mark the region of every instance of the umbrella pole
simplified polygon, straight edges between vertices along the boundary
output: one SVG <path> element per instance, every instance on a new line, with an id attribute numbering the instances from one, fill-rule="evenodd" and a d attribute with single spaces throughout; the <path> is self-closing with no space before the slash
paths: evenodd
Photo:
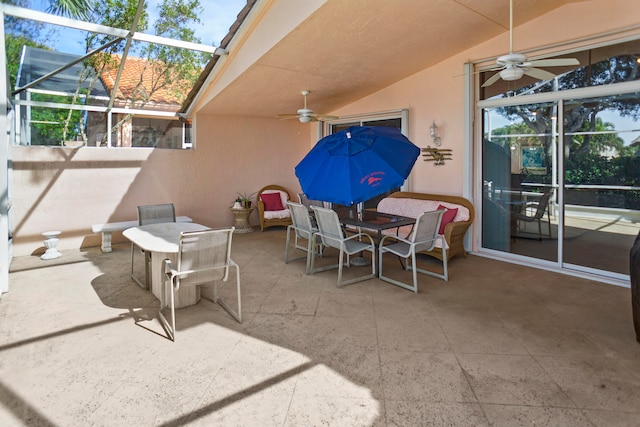
<path id="1" fill-rule="evenodd" d="M 359 257 L 354 257 L 350 262 L 352 265 L 357 266 L 366 266 L 370 265 L 372 261 L 364 257 L 363 256 L 363 252 L 361 252 Z M 357 208 L 358 220 L 362 220 L 363 202 L 361 202 L 357 204 Z M 361 232 L 362 230 L 359 226 L 357 231 Z"/>

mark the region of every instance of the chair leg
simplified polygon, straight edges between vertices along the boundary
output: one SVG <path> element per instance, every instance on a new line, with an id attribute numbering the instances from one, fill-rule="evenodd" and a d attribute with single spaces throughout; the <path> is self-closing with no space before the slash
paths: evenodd
<path id="1" fill-rule="evenodd" d="M 315 238 L 315 236 L 311 236 L 308 240 L 307 248 L 306 265 L 306 269 L 305 274 L 309 275 L 312 271 L 311 269 L 311 265 L 312 261 L 315 256 L 315 252 L 316 246 L 314 242 Z"/>
<path id="2" fill-rule="evenodd" d="M 218 297 L 217 283 L 214 282 L 214 297 L 213 302 L 218 304 L 230 314 L 234 319 L 240 323 L 242 323 L 241 304 L 241 293 L 240 278 L 239 267 L 236 265 L 232 265 L 236 271 L 236 280 L 237 302 L 237 311 L 233 310 L 223 299 Z"/>
<path id="3" fill-rule="evenodd" d="M 438 278 L 448 282 L 448 269 L 447 252 L 443 245 L 442 251 L 443 273 L 444 274 L 440 274 L 432 271 L 416 268 L 418 267 L 414 266 L 418 272 Z"/>
<path id="4" fill-rule="evenodd" d="M 175 342 L 175 312 L 174 303 L 173 288 L 171 285 L 171 323 L 166 319 L 165 312 L 167 307 L 166 300 L 167 287 L 166 286 L 167 281 L 164 277 L 161 284 L 160 306 L 159 313 L 159 320 L 161 324 L 167 332 L 169 339 Z"/>
<path id="5" fill-rule="evenodd" d="M 286 239 L 285 254 L 285 263 L 286 265 L 289 261 L 288 257 L 288 253 L 290 241 L 290 236 L 291 228 L 289 227 L 287 227 Z"/>
<path id="6" fill-rule="evenodd" d="M 135 276 L 134 271 L 134 256 L 137 246 L 132 243 L 131 248 L 131 269 L 130 276 L 141 288 L 149 290 L 149 268 L 147 256 L 147 252 L 143 252 L 145 259 L 145 283 L 143 283 Z"/>
<path id="7" fill-rule="evenodd" d="M 539 241 L 542 241 L 541 226 L 541 221 L 540 219 L 536 222 L 538 222 L 538 227 Z"/>
<path id="8" fill-rule="evenodd" d="M 411 266 L 410 268 L 409 253 L 407 256 L 406 267 L 403 266 L 403 270 L 406 271 L 410 269 L 414 270 L 412 274 L 414 278 L 414 286 L 405 283 L 389 277 L 388 276 L 384 276 L 382 268 L 382 255 L 383 254 L 379 253 L 379 268 L 378 270 L 379 274 L 378 278 L 381 280 L 411 291 L 417 292 L 417 279 L 415 271 Z M 397 254 L 393 254 L 401 258 L 403 258 Z"/>
<path id="9" fill-rule="evenodd" d="M 349 254 L 342 249 L 341 248 L 340 253 L 339 262 L 338 283 L 337 287 L 340 288 L 347 285 L 352 284 L 373 278 L 375 277 L 375 253 L 372 253 L 372 258 L 371 265 L 372 269 L 371 274 L 354 278 L 349 280 L 343 281 L 342 278 L 343 266 L 345 265 L 350 266 L 349 261 Z M 347 262 L 345 264 L 343 261 L 343 255 L 346 254 L 347 258 Z"/>
<path id="10" fill-rule="evenodd" d="M 309 269 L 308 265 L 309 263 L 309 259 L 308 255 L 292 258 L 289 257 L 289 248 L 291 244 L 291 240 L 290 235 L 292 228 L 287 226 L 287 233 L 285 251 L 285 264 L 301 259 L 306 258 L 307 262 L 306 269 L 306 274 L 309 274 Z M 298 235 L 295 231 L 295 236 L 293 240 L 293 251 L 299 249 L 308 253 L 308 249 L 306 249 L 302 246 L 299 245 L 298 240 Z M 309 247 L 309 241 L 308 244 Z"/>
<path id="11" fill-rule="evenodd" d="M 412 269 L 413 289 L 412 289 L 414 293 L 418 293 L 418 287 L 416 261 L 416 256 L 415 251 L 411 251 Z"/>
<path id="12" fill-rule="evenodd" d="M 341 283 L 342 283 L 343 260 L 344 253 L 342 249 L 342 247 L 340 250 L 338 262 L 338 282 L 337 287 L 339 288 L 343 286 Z M 348 259 L 347 257 L 347 261 L 348 263 Z"/>

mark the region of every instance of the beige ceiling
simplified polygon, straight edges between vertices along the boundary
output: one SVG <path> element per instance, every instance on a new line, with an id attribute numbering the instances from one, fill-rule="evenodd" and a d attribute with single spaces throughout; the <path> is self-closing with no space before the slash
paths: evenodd
<path id="1" fill-rule="evenodd" d="M 302 106 L 301 89 L 312 90 L 307 102 L 315 112 L 325 113 L 350 103 L 482 42 L 509 30 L 509 0 L 328 0 L 325 4 L 271 49 L 206 106 L 202 111 L 217 114 L 233 114 L 268 117 L 274 117 L 279 113 L 294 112 Z M 514 0 L 514 28 L 553 9 L 578 0 Z"/>

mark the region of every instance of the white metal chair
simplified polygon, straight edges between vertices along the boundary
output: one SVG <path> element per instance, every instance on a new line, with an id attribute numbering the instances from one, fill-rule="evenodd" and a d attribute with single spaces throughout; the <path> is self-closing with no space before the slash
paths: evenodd
<path id="1" fill-rule="evenodd" d="M 143 205 L 137 207 L 138 225 L 145 225 L 159 223 L 176 222 L 175 208 L 173 204 L 157 204 L 153 205 Z M 140 250 L 144 254 L 145 262 L 145 282 L 143 283 L 134 275 L 134 255 L 136 251 L 136 245 L 132 242 L 131 251 L 131 278 L 140 286 L 145 289 L 149 289 L 150 266 L 151 258 L 150 260 L 151 254 Z"/>
<path id="2" fill-rule="evenodd" d="M 315 271 L 322 271 L 338 267 L 338 281 L 337 286 L 340 287 L 372 278 L 375 276 L 375 245 L 373 239 L 367 233 L 358 233 L 345 238 L 337 213 L 330 209 L 312 206 L 319 229 L 318 235 L 320 236 L 324 246 L 336 248 L 340 251 L 338 264 L 321 268 Z M 350 265 L 349 256 L 365 251 L 371 252 L 371 274 L 344 281 L 342 279 L 343 265 Z M 314 271 L 314 256 L 311 259 L 311 270 Z M 345 253 L 347 257 L 346 264 L 343 260 Z"/>
<path id="3" fill-rule="evenodd" d="M 301 259 L 306 258 L 306 267 L 305 274 L 314 274 L 311 268 L 313 258 L 317 252 L 320 256 L 322 253 L 322 244 L 321 239 L 317 234 L 318 228 L 313 226 L 309 210 L 300 203 L 287 202 L 287 206 L 291 212 L 291 217 L 293 224 L 287 227 L 287 234 L 285 252 L 285 263 Z M 289 259 L 289 251 L 291 230 L 295 233 L 294 240 L 294 249 L 302 250 L 306 252 L 306 257 L 300 257 Z M 299 239 L 307 240 L 307 245 L 303 246 L 299 244 Z"/>
<path id="4" fill-rule="evenodd" d="M 166 329 L 171 340 L 175 341 L 175 295 L 182 286 L 213 286 L 213 302 L 220 304 L 236 321 L 242 323 L 241 306 L 240 273 L 238 265 L 230 258 L 232 238 L 234 227 L 226 229 L 216 229 L 181 233 L 177 258 L 177 265 L 173 264 L 171 260 L 167 259 L 163 261 L 163 278 L 161 288 L 161 296 L 159 318 L 162 324 Z M 217 281 L 227 281 L 230 267 L 235 267 L 236 272 L 235 276 L 237 292 L 237 312 L 228 306 L 218 295 Z M 167 307 L 167 293 L 170 300 L 171 321 L 169 322 L 164 313 Z"/>
<path id="5" fill-rule="evenodd" d="M 311 206 L 324 207 L 324 202 L 317 200 L 313 200 L 308 198 L 305 194 L 301 193 L 298 193 L 298 195 L 299 203 L 303 205 L 309 210 L 311 210 Z"/>
<path id="6" fill-rule="evenodd" d="M 390 235 L 385 236 L 380 240 L 379 255 L 379 277 L 380 279 L 417 293 L 418 291 L 417 272 L 448 280 L 448 272 L 446 252 L 446 244 L 444 236 L 438 234 L 438 232 L 444 210 L 436 210 L 422 213 L 417 219 L 412 233 L 407 240 L 399 237 Z M 399 281 L 383 275 L 383 264 L 382 255 L 385 253 L 391 253 L 406 260 L 406 270 L 412 270 L 413 282 L 413 286 Z M 416 253 L 423 251 L 431 251 L 435 246 L 439 239 L 442 245 L 444 274 L 440 274 L 430 271 L 418 268 L 416 262 Z M 391 239 L 396 242 L 387 245 L 383 245 L 387 239 Z"/>

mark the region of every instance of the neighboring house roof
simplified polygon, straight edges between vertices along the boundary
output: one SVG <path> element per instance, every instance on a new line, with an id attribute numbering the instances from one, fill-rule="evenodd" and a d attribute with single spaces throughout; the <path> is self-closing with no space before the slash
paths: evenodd
<path id="1" fill-rule="evenodd" d="M 131 106 L 130 99 L 136 99 L 135 106 L 144 104 L 145 108 L 158 109 L 173 111 L 179 111 L 185 95 L 171 86 L 163 86 L 156 71 L 153 66 L 153 62 L 142 58 L 127 57 L 120 80 L 117 93 L 115 98 L 117 104 Z M 114 60 L 101 74 L 102 81 L 109 92 L 113 91 L 122 55 L 113 55 Z"/>
<path id="2" fill-rule="evenodd" d="M 121 78 L 115 102 L 121 106 L 127 105 L 131 106 L 129 101 L 137 90 L 137 100 L 147 99 L 147 93 L 151 95 L 146 103 L 144 108 L 168 111 L 178 111 L 185 97 L 184 93 L 171 87 L 158 87 L 154 89 L 154 84 L 158 86 L 158 78 L 154 74 L 152 63 L 142 58 L 128 57 Z M 22 87 L 64 66 L 77 60 L 81 56 L 28 46 L 24 46 L 17 78 L 17 86 Z M 49 93 L 70 96 L 74 94 L 77 88 L 79 79 L 85 69 L 83 64 L 80 62 L 33 86 L 32 90 L 43 90 Z M 121 55 L 113 55 L 114 61 L 99 77 L 92 90 L 92 95 L 108 98 L 114 87 L 118 69 L 121 59 Z M 92 78 L 97 76 L 94 70 L 81 82 L 81 87 L 86 89 L 89 85 Z"/>

